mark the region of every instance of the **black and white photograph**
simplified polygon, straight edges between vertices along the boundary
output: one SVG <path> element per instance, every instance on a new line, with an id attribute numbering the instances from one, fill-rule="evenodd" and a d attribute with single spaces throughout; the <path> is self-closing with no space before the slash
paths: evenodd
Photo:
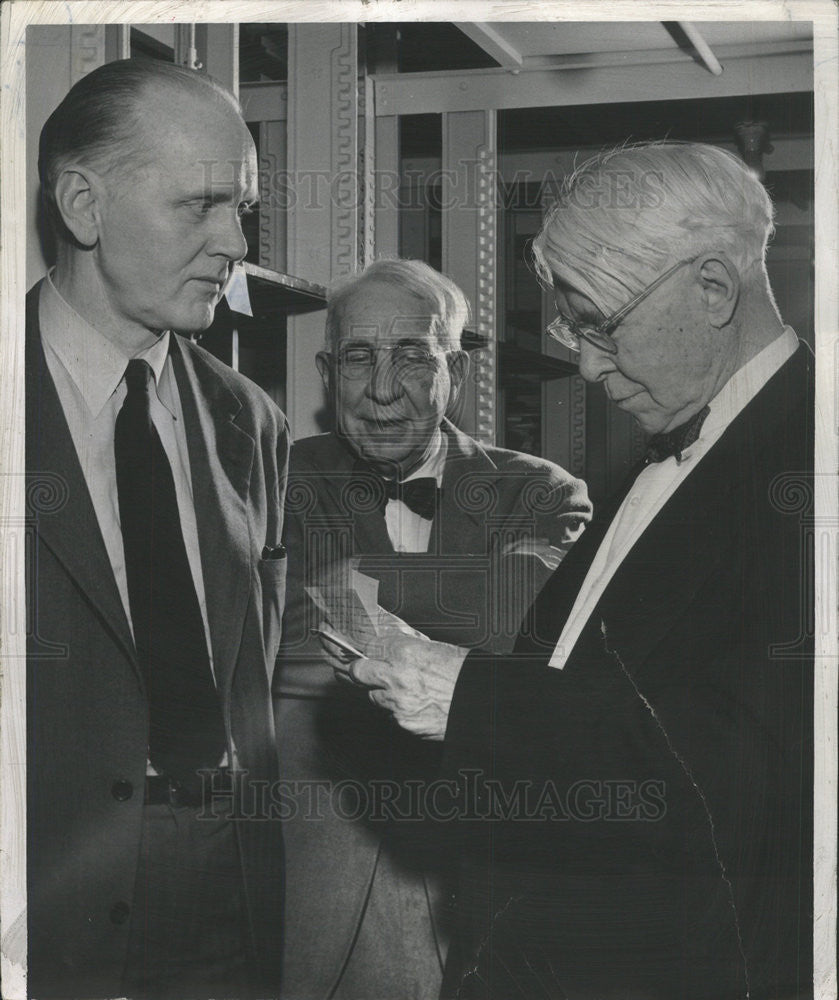
<path id="1" fill-rule="evenodd" d="M 831 0 L 485 2 L 436 0 L 139 0 L 132 2 L 6 0 L 0 18 L 0 996 L 25 1000 L 837 1000 L 837 568 L 839 564 L 839 7 Z"/>

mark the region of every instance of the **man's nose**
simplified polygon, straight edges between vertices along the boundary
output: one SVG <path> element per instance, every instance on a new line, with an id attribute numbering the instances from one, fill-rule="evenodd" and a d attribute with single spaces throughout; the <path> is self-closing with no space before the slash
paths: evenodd
<path id="1" fill-rule="evenodd" d="M 615 370 L 613 355 L 580 338 L 579 372 L 582 377 L 589 382 L 601 381 L 611 372 Z"/>
<path id="2" fill-rule="evenodd" d="M 394 363 L 392 350 L 379 350 L 376 354 L 368 385 L 368 395 L 378 402 L 390 402 L 401 394 L 402 386 Z"/>
<path id="3" fill-rule="evenodd" d="M 240 215 L 235 205 L 228 211 L 219 212 L 217 222 L 210 239 L 208 249 L 211 254 L 223 256 L 232 261 L 243 260 L 247 252 L 247 242 L 243 234 Z"/>

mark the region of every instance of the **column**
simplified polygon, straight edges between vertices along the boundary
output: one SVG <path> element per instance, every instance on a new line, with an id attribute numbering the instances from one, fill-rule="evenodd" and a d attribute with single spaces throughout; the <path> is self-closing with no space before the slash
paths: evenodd
<path id="1" fill-rule="evenodd" d="M 299 23 L 289 24 L 288 170 L 289 174 L 287 270 L 294 275 L 327 285 L 340 275 L 356 269 L 358 257 L 358 83 L 357 24 L 344 23 Z M 295 439 L 326 429 L 324 396 L 314 357 L 324 342 L 324 315 L 321 311 L 288 318 L 287 409 Z"/>
<path id="2" fill-rule="evenodd" d="M 442 171 L 442 270 L 463 289 L 472 306 L 472 325 L 488 345 L 472 353 L 472 369 L 466 394 L 457 417 L 459 427 L 486 443 L 495 443 L 496 407 L 496 220 L 497 216 L 496 117 L 494 110 L 443 113 Z"/>

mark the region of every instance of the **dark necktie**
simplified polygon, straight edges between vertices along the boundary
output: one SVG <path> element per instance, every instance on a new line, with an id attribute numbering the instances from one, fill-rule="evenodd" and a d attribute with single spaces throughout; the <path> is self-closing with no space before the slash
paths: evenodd
<path id="1" fill-rule="evenodd" d="M 661 462 L 672 456 L 680 463 L 682 459 L 682 452 L 697 440 L 705 420 L 711 411 L 707 405 L 689 420 L 668 432 L 652 435 L 648 441 L 645 457 L 647 464 Z"/>
<path id="2" fill-rule="evenodd" d="M 149 708 L 149 759 L 157 771 L 194 788 L 198 786 L 196 768 L 218 765 L 225 751 L 225 734 L 220 705 L 210 666 L 204 627 L 181 529 L 172 470 L 150 415 L 150 389 L 154 386 L 152 370 L 146 361 L 135 359 L 128 363 L 125 376 L 127 395 L 115 423 L 116 478 L 132 622 L 138 658 L 145 677 Z"/>

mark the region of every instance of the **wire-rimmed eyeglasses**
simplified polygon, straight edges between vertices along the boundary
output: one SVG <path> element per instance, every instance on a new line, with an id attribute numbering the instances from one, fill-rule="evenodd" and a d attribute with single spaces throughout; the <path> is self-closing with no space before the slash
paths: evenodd
<path id="1" fill-rule="evenodd" d="M 581 323 L 560 313 L 546 328 L 548 334 L 564 346 L 575 352 L 580 352 L 580 341 L 584 340 L 596 348 L 611 354 L 617 354 L 618 347 L 611 334 L 629 313 L 676 271 L 698 259 L 698 257 L 682 260 L 670 267 L 628 302 L 615 312 L 596 325 Z"/>
<path id="2" fill-rule="evenodd" d="M 376 364 L 379 352 L 388 352 L 393 370 L 397 377 L 404 378 L 413 374 L 419 376 L 431 374 L 439 368 L 441 352 L 434 352 L 420 345 L 409 343 L 383 346 L 368 344 L 350 345 L 342 346 L 333 356 L 342 377 L 351 380 L 361 380 L 369 378 Z"/>

